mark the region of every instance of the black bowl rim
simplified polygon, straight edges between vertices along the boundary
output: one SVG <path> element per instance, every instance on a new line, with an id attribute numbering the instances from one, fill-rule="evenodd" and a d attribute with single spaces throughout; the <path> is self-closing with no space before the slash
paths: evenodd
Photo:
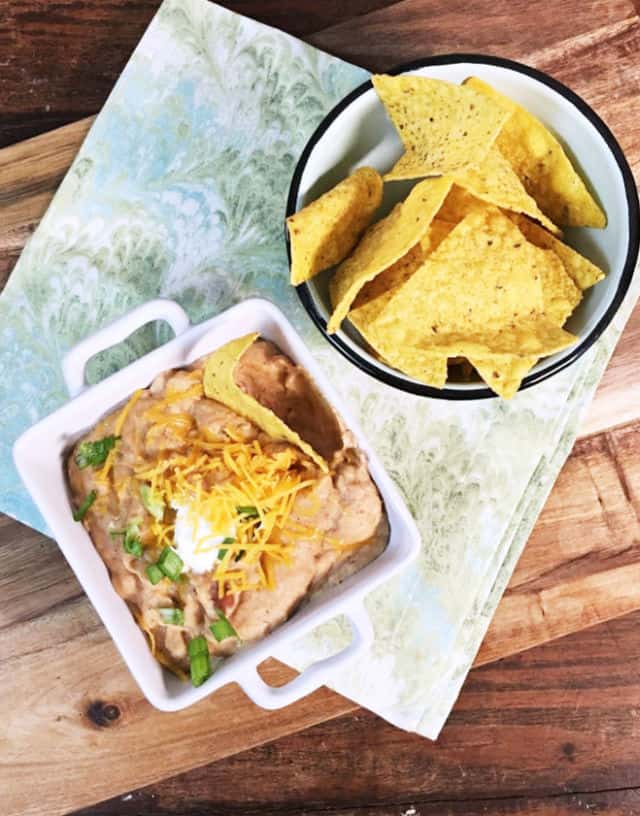
<path id="1" fill-rule="evenodd" d="M 452 53 L 418 59 L 395 67 L 384 73 L 395 75 L 425 67 L 465 62 L 503 67 L 528 76 L 546 85 L 569 101 L 587 118 L 600 134 L 614 157 L 623 179 L 627 204 L 629 237 L 626 258 L 616 291 L 606 311 L 592 331 L 575 346 L 567 356 L 524 378 L 519 390 L 523 390 L 539 383 L 568 367 L 587 351 L 599 338 L 615 316 L 631 284 L 640 246 L 640 206 L 634 178 L 620 145 L 607 125 L 583 99 L 562 83 L 544 72 L 510 59 L 473 53 Z M 439 389 L 414 381 L 408 381 L 373 365 L 349 346 L 336 334 L 328 334 L 326 322 L 315 306 L 306 282 L 297 287 L 298 296 L 313 322 L 327 340 L 348 360 L 370 376 L 399 390 L 416 395 L 449 400 L 476 400 L 496 397 L 496 393 L 485 387 L 459 389 L 447 388 Z M 373 87 L 370 78 L 352 90 L 329 112 L 318 126 L 305 146 L 295 168 L 290 185 L 286 208 L 286 218 L 295 213 L 301 178 L 312 150 L 331 124 L 354 100 Z M 288 233 L 285 222 L 285 236 L 289 265 L 291 262 L 291 251 Z"/>

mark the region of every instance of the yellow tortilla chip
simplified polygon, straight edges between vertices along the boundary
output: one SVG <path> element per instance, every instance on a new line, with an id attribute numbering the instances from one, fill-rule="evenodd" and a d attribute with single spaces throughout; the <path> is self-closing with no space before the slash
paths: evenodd
<path id="1" fill-rule="evenodd" d="M 451 180 L 444 178 L 425 180 L 417 184 L 404 201 L 396 205 L 389 215 L 369 228 L 351 256 L 340 264 L 330 284 L 329 291 L 334 310 L 327 327 L 328 333 L 335 333 L 361 289 L 370 281 L 402 257 L 422 239 L 451 186 Z"/>
<path id="2" fill-rule="evenodd" d="M 511 356 L 505 357 L 495 357 L 477 358 L 473 357 L 469 360 L 484 382 L 496 393 L 504 399 L 511 399 L 519 390 L 523 380 L 538 360 L 538 356 L 524 357 Z"/>
<path id="3" fill-rule="evenodd" d="M 375 319 L 398 289 L 420 265 L 426 256 L 438 246 L 455 225 L 447 222 L 437 220 L 432 223 L 423 239 L 404 256 L 366 285 L 360 292 L 348 317 L 362 335 L 388 365 L 400 369 L 410 376 L 435 387 L 443 388 L 447 377 L 447 360 L 446 355 L 425 354 L 418 350 L 404 349 L 400 356 L 398 350 L 387 344 L 384 337 L 369 329 Z"/>
<path id="4" fill-rule="evenodd" d="M 582 292 L 567 273 L 564 265 L 558 256 L 550 250 L 543 250 L 545 256 L 540 256 L 541 263 L 539 267 L 542 281 L 544 311 L 547 318 L 558 327 L 563 326 L 569 316 L 579 303 L 582 297 Z M 523 357 L 490 357 L 471 356 L 470 361 L 484 381 L 503 398 L 509 399 L 517 392 L 523 379 L 538 360 L 539 354 Z M 537 225 L 533 225 L 536 229 L 549 235 Z"/>
<path id="5" fill-rule="evenodd" d="M 402 284 L 406 282 L 430 252 L 434 251 L 456 225 L 439 219 L 435 219 L 420 242 L 410 249 L 408 253 L 365 285 L 358 295 L 348 316 L 349 320 L 357 327 L 361 334 L 366 337 L 367 328 L 378 316 L 384 307 Z"/>
<path id="6" fill-rule="evenodd" d="M 291 246 L 291 284 L 297 285 L 311 278 L 323 270 L 331 267 L 343 260 L 353 248 L 381 203 L 383 185 L 381 176 L 372 168 L 364 167 L 359 169 L 303 209 L 288 218 L 287 223 Z"/>
<path id="7" fill-rule="evenodd" d="M 564 265 L 558 256 L 550 250 L 541 250 L 544 254 L 544 262 L 541 267 L 544 309 L 545 314 L 556 326 L 563 326 L 582 299 L 582 292 L 567 273 Z"/>
<path id="8" fill-rule="evenodd" d="M 471 193 L 454 183 L 446 197 L 437 215 L 438 219 L 455 224 L 459 223 L 469 214 L 473 211 L 483 211 L 487 208 L 487 204 L 474 196 Z"/>
<path id="9" fill-rule="evenodd" d="M 509 326 L 498 326 L 492 329 L 470 331 L 466 329 L 440 332 L 434 336 L 423 335 L 413 346 L 418 349 L 428 349 L 436 353 L 440 351 L 447 352 L 447 357 L 462 356 L 469 358 L 499 355 L 514 355 L 521 358 L 531 356 L 547 356 L 561 350 L 574 343 L 578 338 L 557 326 L 542 314 L 528 319 L 520 319 Z"/>
<path id="10" fill-rule="evenodd" d="M 432 350 L 425 352 L 419 349 L 408 347 L 398 349 L 387 343 L 383 335 L 377 336 L 375 334 L 377 346 L 381 349 L 382 360 L 392 367 L 423 383 L 439 389 L 445 387 L 448 371 L 446 353 L 435 354 Z"/>
<path id="11" fill-rule="evenodd" d="M 542 211 L 557 225 L 596 227 L 606 227 L 606 216 L 593 198 L 559 142 L 541 122 L 525 109 L 476 77 L 472 77 L 464 81 L 464 87 L 483 93 L 510 114 L 497 138 L 496 143 L 519 177 L 528 193 L 534 198 Z"/>
<path id="12" fill-rule="evenodd" d="M 566 244 L 551 235 L 538 225 L 521 216 L 515 216 L 514 220 L 525 237 L 532 243 L 541 248 L 553 251 L 561 260 L 567 273 L 578 287 L 583 291 L 597 283 L 605 277 L 605 273 L 593 263 Z"/>
<path id="13" fill-rule="evenodd" d="M 407 151 L 386 176 L 384 180 L 409 179 L 459 172 L 482 161 L 498 134 L 509 113 L 504 107 L 473 89 L 440 80 L 412 75 L 389 76 L 385 75 L 373 75 L 372 82 Z"/>
<path id="14" fill-rule="evenodd" d="M 559 350 L 574 342 L 575 338 L 555 325 L 545 316 L 541 270 L 547 260 L 544 251 L 528 243 L 512 222 L 496 208 L 487 207 L 485 211 L 474 211 L 464 218 L 399 289 L 373 322 L 372 330 L 385 336 L 390 346 L 399 349 L 407 347 L 447 352 L 447 356 L 485 356 L 493 353 L 542 356 Z"/>
<path id="15" fill-rule="evenodd" d="M 525 214 L 539 221 L 552 232 L 561 234 L 559 229 L 541 212 L 535 201 L 527 192 L 509 163 L 495 144 L 489 151 L 482 163 L 475 168 L 468 168 L 464 173 L 452 174 L 456 184 L 481 200 L 507 210 Z"/>
<path id="16" fill-rule="evenodd" d="M 206 364 L 203 377 L 204 391 L 207 397 L 214 399 L 247 418 L 259 427 L 273 439 L 282 439 L 298 447 L 324 472 L 328 472 L 327 462 L 313 448 L 271 411 L 245 392 L 236 384 L 233 376 L 236 365 L 244 353 L 259 337 L 259 333 L 252 333 L 231 341 L 210 355 Z"/>

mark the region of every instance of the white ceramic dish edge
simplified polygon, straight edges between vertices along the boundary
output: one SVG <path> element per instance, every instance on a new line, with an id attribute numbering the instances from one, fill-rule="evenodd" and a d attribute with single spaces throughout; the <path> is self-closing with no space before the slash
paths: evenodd
<path id="1" fill-rule="evenodd" d="M 363 604 L 364 597 L 414 559 L 421 545 L 418 530 L 404 502 L 357 423 L 284 315 L 268 300 L 250 299 L 203 323 L 191 327 L 186 313 L 173 301 L 157 299 L 141 305 L 71 348 L 63 362 L 63 372 L 72 400 L 27 430 L 15 443 L 13 453 L 17 469 L 59 545 L 145 696 L 158 710 L 171 711 L 187 707 L 230 682 L 237 682 L 256 704 L 269 710 L 288 705 L 326 683 L 333 673 L 344 668 L 370 645 L 374 634 Z M 106 568 L 82 525 L 74 522 L 64 474 L 64 456 L 70 445 L 100 418 L 126 399 L 137 388 L 146 387 L 159 372 L 189 364 L 233 338 L 255 330 L 274 342 L 310 373 L 320 391 L 344 420 L 369 458 L 369 469 L 386 505 L 391 531 L 387 548 L 376 560 L 338 586 L 321 593 L 268 636 L 226 660 L 207 682 L 198 688 L 182 682 L 161 667 L 152 656 L 144 637 L 125 603 L 113 589 Z M 312 665 L 285 686 L 274 688 L 264 683 L 256 668 L 286 640 L 291 641 L 341 613 L 349 618 L 353 639 L 345 649 Z M 177 337 L 96 385 L 86 386 L 84 375 L 85 365 L 94 354 L 119 342 L 140 327 L 154 320 L 167 320 Z"/>

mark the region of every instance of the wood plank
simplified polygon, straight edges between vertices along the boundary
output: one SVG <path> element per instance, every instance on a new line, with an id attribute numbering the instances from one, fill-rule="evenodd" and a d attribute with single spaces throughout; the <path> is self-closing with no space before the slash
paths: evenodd
<path id="1" fill-rule="evenodd" d="M 166 816 L 239 813 L 246 814 L 406 814 L 415 809 L 414 816 L 456 814 L 518 814 L 639 813 L 640 773 L 640 612 L 472 671 L 438 744 L 399 731 L 370 713 L 362 710 L 172 779 L 91 808 L 81 816 L 130 816 L 158 812 Z"/>
<path id="2" fill-rule="evenodd" d="M 196 706 L 169 716 L 152 708 L 143 698 L 91 607 L 83 598 L 58 605 L 45 615 L 0 630 L 0 685 L 3 690 L 2 710 L 3 727 L 0 733 L 0 788 L 3 792 L 3 816 L 29 816 L 34 813 L 55 816 L 149 780 L 157 780 L 179 772 L 341 714 L 346 710 L 343 699 L 323 688 L 302 703 L 276 712 L 263 711 L 250 704 L 236 685 L 230 685 Z M 271 660 L 264 668 L 267 680 L 277 685 L 291 678 L 293 672 Z M 33 791 L 34 768 L 47 785 L 34 798 Z"/>
<path id="3" fill-rule="evenodd" d="M 248 703 L 237 689 L 230 687 L 194 709 L 167 718 L 146 705 L 53 543 L 8 520 L 0 530 L 0 562 L 8 566 L 1 590 L 9 599 L 0 632 L 0 684 L 3 688 L 9 745 L 3 751 L 5 764 L 18 783 L 32 771 L 21 762 L 28 750 L 31 762 L 61 782 L 47 787 L 49 813 L 55 813 L 206 762 L 289 731 L 353 709 L 354 704 L 326 691 L 285 711 L 266 715 Z M 478 660 L 486 662 L 640 607 L 640 568 L 637 562 L 640 496 L 640 420 L 629 425 L 580 441 L 556 485 L 489 631 Z M 233 707 L 234 715 L 218 733 L 214 750 L 193 725 L 205 718 L 211 723 Z M 110 725 L 108 740 L 97 736 L 87 712 L 103 712 L 106 704 L 118 712 L 116 729 Z M 86 786 L 78 782 L 98 753 L 105 772 Z M 30 813 L 19 783 L 7 813 Z M 172 749 L 158 763 L 156 747 L 159 733 Z M 60 765 L 71 757 L 78 777 L 60 776 Z M 52 756 L 49 747 L 53 738 L 65 750 Z M 139 758 L 134 765 L 118 759 L 132 752 Z M 25 677 L 29 677 L 35 698 L 25 691 Z M 33 592 L 34 580 L 39 581 L 40 592 Z M 59 722 L 74 724 L 72 728 L 60 727 Z M 16 548 L 16 530 L 22 535 Z M 279 679 L 282 669 L 273 669 Z"/>
<path id="4" fill-rule="evenodd" d="M 632 0 L 590 0 L 580 3 L 569 0 L 555 0 L 552 13 L 540 13 L 532 20 L 530 4 L 525 0 L 512 0 L 507 4 L 497 4 L 488 0 L 450 0 L 446 4 L 435 0 L 403 0 L 394 6 L 367 14 L 366 20 L 355 19 L 340 23 L 307 38 L 310 42 L 332 53 L 373 70 L 386 70 L 392 65 L 415 60 L 429 55 L 456 52 L 484 53 L 519 59 L 581 37 L 607 39 L 607 30 L 613 31 L 625 21 L 631 21 L 637 16 Z"/>
<path id="5" fill-rule="evenodd" d="M 315 806 L 303 806 L 295 811 L 295 816 L 317 816 L 319 812 L 326 816 L 409 816 L 498 816 L 575 816 L 580 813 L 613 816 L 636 816 L 640 811 L 640 789 L 590 792 L 568 795 L 471 800 L 460 802 L 445 801 L 429 803 L 408 799 L 403 792 L 398 791 L 397 800 L 390 805 L 372 805 L 337 807 L 323 807 L 321 811 Z M 162 788 L 162 794 L 154 794 L 154 805 L 159 799 L 163 804 L 162 816 L 169 816 L 173 813 L 180 816 L 230 816 L 230 809 L 212 809 L 206 801 L 193 802 L 189 798 L 192 794 L 190 789 L 185 788 L 179 809 L 167 810 L 164 804 L 166 797 L 165 789 L 170 786 L 169 780 Z M 73 816 L 140 816 L 143 812 L 154 813 L 158 811 L 142 811 L 135 808 L 144 799 L 136 793 L 78 812 Z M 252 803 L 242 811 L 243 816 L 282 816 L 284 811 Z M 127 810 L 128 803 L 134 803 L 134 808 Z"/>
<path id="6" fill-rule="evenodd" d="M 0 148 L 98 112 L 162 0 L 109 0 L 103 3 L 92 0 L 63 0 L 54 4 L 49 0 L 11 0 L 2 4 L 0 26 Z M 372 9 L 392 5 L 395 0 L 325 0 L 301 5 L 297 0 L 222 0 L 219 4 L 298 36 L 308 35 L 339 21 L 364 14 Z"/>
<path id="7" fill-rule="evenodd" d="M 11 600 L 2 610 L 0 648 L 4 731 L 0 731 L 0 788 L 12 791 L 3 813 L 57 813 L 192 767 L 353 709 L 355 705 L 324 690 L 285 712 L 260 713 L 232 686 L 186 713 L 166 717 L 152 710 L 142 699 L 53 543 L 7 520 L 0 524 L 0 554 L 12 568 L 0 576 L 0 591 Z M 622 593 L 618 582 L 634 575 L 633 549 L 625 550 L 623 534 L 635 536 L 637 504 L 637 388 L 634 361 L 640 328 L 640 310 L 636 310 L 585 427 L 592 436 L 577 450 L 547 506 L 495 622 L 480 660 L 504 654 L 507 642 L 519 649 L 567 631 L 567 623 L 583 626 L 640 606 L 632 588 Z M 574 751 L 592 753 L 581 780 L 594 779 L 601 786 L 626 784 L 617 764 L 613 778 L 593 766 L 606 763 L 606 749 L 620 762 L 637 766 L 638 757 L 622 742 L 576 742 L 574 730 L 596 732 L 601 722 L 625 731 L 619 740 L 637 738 L 635 721 L 625 719 L 633 705 L 630 681 L 615 706 L 607 698 L 620 690 L 594 677 L 588 717 L 557 727 L 562 695 L 572 703 L 578 692 L 545 668 L 537 685 L 514 670 L 526 656 L 510 661 L 514 675 L 473 673 L 466 689 L 474 704 L 461 703 L 453 714 L 454 744 L 446 743 L 440 777 L 439 755 L 415 752 L 425 741 L 404 735 L 375 740 L 380 721 L 366 713 L 348 724 L 355 740 L 340 755 L 343 764 L 331 766 L 323 755 L 315 758 L 324 774 L 316 784 L 345 793 L 326 802 L 315 787 L 301 789 L 299 807 L 306 801 L 348 812 L 347 788 L 375 792 L 358 806 L 386 813 L 399 794 L 415 790 L 412 774 L 428 780 L 416 792 L 416 802 L 442 813 L 430 790 L 440 784 L 440 802 L 450 802 L 470 777 L 469 796 L 485 796 L 479 777 L 506 781 L 505 794 L 526 797 L 534 790 L 510 781 L 511 762 L 520 761 L 536 784 L 554 786 L 531 763 L 511 759 L 514 745 L 530 746 L 535 761 L 574 771 Z M 482 49 L 522 58 L 549 70 L 584 94 L 613 126 L 636 171 L 639 167 L 640 137 L 633 114 L 638 82 L 639 27 L 630 1 L 580 3 L 558 0 L 554 15 L 535 15 L 519 0 L 499 9 L 489 0 L 443 4 L 434 0 L 403 0 L 395 6 L 335 25 L 316 35 L 314 41 L 352 59 L 358 49 L 368 53 L 364 64 L 381 68 L 438 50 Z M 19 6 L 20 18 L 17 65 L 29 64 L 30 90 L 19 87 L 14 61 L 0 81 L 0 134 L 47 125 L 48 118 L 96 111 L 126 56 L 123 43 L 136 41 L 132 30 L 157 3 L 141 0 L 128 12 L 124 0 L 102 4 L 79 0 L 43 7 L 44 0 L 27 0 Z M 77 123 L 41 139 L 0 152 L 0 283 L 40 216 L 85 133 L 88 122 Z M 185 787 L 173 812 L 191 798 L 194 812 L 211 811 L 219 785 L 233 792 L 245 766 L 229 764 L 226 780 L 207 770 L 216 783 L 200 802 Z M 260 6 L 264 14 L 282 14 L 283 25 L 303 25 L 304 13 L 291 14 L 292 3 L 269 0 Z M 293 748 L 293 759 L 283 759 L 275 780 L 290 790 L 293 766 L 298 790 L 299 748 Z M 311 757 L 315 739 L 326 748 L 336 733 L 329 726 L 300 744 Z M 221 813 L 262 802 L 257 792 L 247 792 L 244 801 L 219 803 Z M 396 792 L 376 774 L 391 778 L 386 759 L 395 755 L 399 770 Z M 333 10 L 339 17 L 380 5 L 374 0 Z M 37 802 L 30 796 L 34 774 L 52 781 L 41 788 Z M 18 34 L 0 20 L 0 49 Z M 521 703 L 509 720 L 510 702 L 500 694 L 510 690 Z M 495 755 L 487 753 L 498 732 L 505 743 Z M 313 4 L 316 16 L 339 4 Z M 101 65 L 84 57 L 107 50 Z M 145 799 L 136 812 L 153 812 L 153 803 Z M 510 604 L 527 623 L 518 629 Z M 286 670 L 272 665 L 273 677 L 281 681 Z M 263 770 L 273 755 L 259 751 Z M 564 663 L 572 683 L 583 682 Z M 597 658 L 599 645 L 584 633 Z M 609 653 L 602 665 L 618 668 Z M 36 107 L 52 103 L 39 119 Z M 614 435 L 601 432 L 623 422 Z M 257 782 L 265 784 L 263 772 L 253 772 Z M 344 767 L 349 768 L 349 780 L 340 778 Z M 479 747 L 482 762 L 471 756 Z M 545 567 L 544 557 L 557 552 Z"/>
<path id="8" fill-rule="evenodd" d="M 640 608 L 640 422 L 635 422 L 577 442 L 540 516 L 480 650 L 476 663 L 482 664 Z"/>

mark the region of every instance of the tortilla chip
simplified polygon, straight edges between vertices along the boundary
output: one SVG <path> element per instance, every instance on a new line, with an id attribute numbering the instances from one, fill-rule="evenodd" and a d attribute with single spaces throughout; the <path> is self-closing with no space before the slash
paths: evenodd
<path id="1" fill-rule="evenodd" d="M 384 307 L 402 284 L 406 282 L 430 252 L 434 251 L 456 225 L 435 218 L 420 242 L 410 249 L 408 253 L 378 275 L 371 281 L 365 285 L 358 295 L 348 316 L 349 320 L 357 327 L 361 334 L 366 337 L 367 328 L 378 316 Z"/>
<path id="2" fill-rule="evenodd" d="M 555 324 L 543 315 L 537 315 L 529 319 L 519 319 L 517 323 L 490 329 L 470 331 L 466 329 L 454 331 L 443 331 L 432 337 L 425 334 L 411 346 L 420 349 L 428 349 L 435 353 L 441 351 L 446 352 L 447 357 L 463 356 L 469 359 L 497 355 L 513 355 L 520 358 L 536 355 L 536 357 L 547 356 L 563 349 L 577 341 L 576 337 Z"/>
<path id="3" fill-rule="evenodd" d="M 597 283 L 605 277 L 605 273 L 598 267 L 579 253 L 550 234 L 538 225 L 521 216 L 515 216 L 514 220 L 525 237 L 532 243 L 541 248 L 553 251 L 561 259 L 567 273 L 578 287 L 583 291 Z"/>
<path id="4" fill-rule="evenodd" d="M 559 142 L 542 123 L 525 109 L 476 77 L 466 79 L 463 86 L 485 95 L 511 114 L 499 134 L 496 143 L 519 177 L 528 193 L 534 198 L 542 211 L 557 225 L 596 227 L 602 228 L 606 226 L 606 216 L 591 195 Z"/>
<path id="5" fill-rule="evenodd" d="M 523 380 L 538 360 L 538 356 L 524 357 L 510 356 L 506 358 L 502 357 L 472 358 L 470 361 L 484 382 L 496 393 L 504 399 L 511 399 L 519 390 Z"/>
<path id="6" fill-rule="evenodd" d="M 397 349 L 408 347 L 446 352 L 447 356 L 486 356 L 494 353 L 541 356 L 555 352 L 574 342 L 575 337 L 552 323 L 544 313 L 542 270 L 548 260 L 544 252 L 526 241 L 512 222 L 496 208 L 488 207 L 483 211 L 475 211 L 466 216 L 397 291 L 374 321 L 370 330 L 382 335 L 390 346 Z"/>
<path id="7" fill-rule="evenodd" d="M 544 261 L 540 266 L 543 294 L 544 312 L 548 319 L 558 327 L 562 327 L 582 298 L 582 292 L 567 273 L 564 265 L 558 256 L 550 250 L 544 250 Z M 487 357 L 472 356 L 470 361 L 481 377 L 493 390 L 505 399 L 511 398 L 518 390 L 522 381 L 536 363 L 540 355 L 535 354 L 527 357 L 512 357 L 508 358 L 491 356 Z M 550 235 L 536 225 L 532 225 L 545 234 Z"/>
<path id="8" fill-rule="evenodd" d="M 383 185 L 381 176 L 372 168 L 364 167 L 359 169 L 303 209 L 288 218 L 287 222 L 291 245 L 291 283 L 296 286 L 340 262 L 350 253 L 381 203 Z"/>
<path id="9" fill-rule="evenodd" d="M 540 222 L 549 230 L 557 235 L 562 233 L 541 211 L 534 200 L 527 192 L 509 163 L 494 144 L 478 168 L 469 168 L 464 173 L 452 175 L 456 184 L 477 198 L 495 206 L 518 213 L 523 213 Z"/>
<path id="10" fill-rule="evenodd" d="M 389 76 L 385 75 L 373 75 L 372 82 L 401 138 L 406 152 L 386 176 L 384 180 L 417 178 L 463 171 L 471 165 L 481 162 L 496 138 L 509 113 L 499 104 L 472 89 L 440 80 L 412 75 Z"/>
<path id="11" fill-rule="evenodd" d="M 402 355 L 398 357 L 398 350 L 387 344 L 383 336 L 369 330 L 372 323 L 397 290 L 413 273 L 420 265 L 429 252 L 433 251 L 455 225 L 444 222 L 433 221 L 425 237 L 404 256 L 366 285 L 360 292 L 348 317 L 360 333 L 385 362 L 392 367 L 399 368 L 411 377 L 438 388 L 443 388 L 447 377 L 447 357 L 441 354 L 438 358 L 431 354 L 424 354 L 418 350 L 404 350 Z"/>
<path id="12" fill-rule="evenodd" d="M 271 411 L 245 392 L 236 384 L 233 376 L 235 368 L 243 354 L 259 338 L 259 333 L 252 333 L 229 342 L 210 355 L 206 363 L 203 378 L 204 391 L 207 397 L 214 399 L 253 422 L 272 438 L 285 440 L 297 447 L 325 472 L 328 472 L 327 462 L 313 448 Z"/>
<path id="13" fill-rule="evenodd" d="M 457 224 L 473 211 L 482 211 L 486 210 L 487 206 L 486 202 L 482 201 L 463 188 L 454 183 L 446 197 L 437 215 L 437 219 L 456 224 Z"/>
<path id="14" fill-rule="evenodd" d="M 389 215 L 369 228 L 351 256 L 340 264 L 330 284 L 329 290 L 334 311 L 327 326 L 328 333 L 335 333 L 361 289 L 370 281 L 401 258 L 422 239 L 451 186 L 451 180 L 444 179 L 428 179 L 417 184 L 404 201 L 396 205 Z"/>

